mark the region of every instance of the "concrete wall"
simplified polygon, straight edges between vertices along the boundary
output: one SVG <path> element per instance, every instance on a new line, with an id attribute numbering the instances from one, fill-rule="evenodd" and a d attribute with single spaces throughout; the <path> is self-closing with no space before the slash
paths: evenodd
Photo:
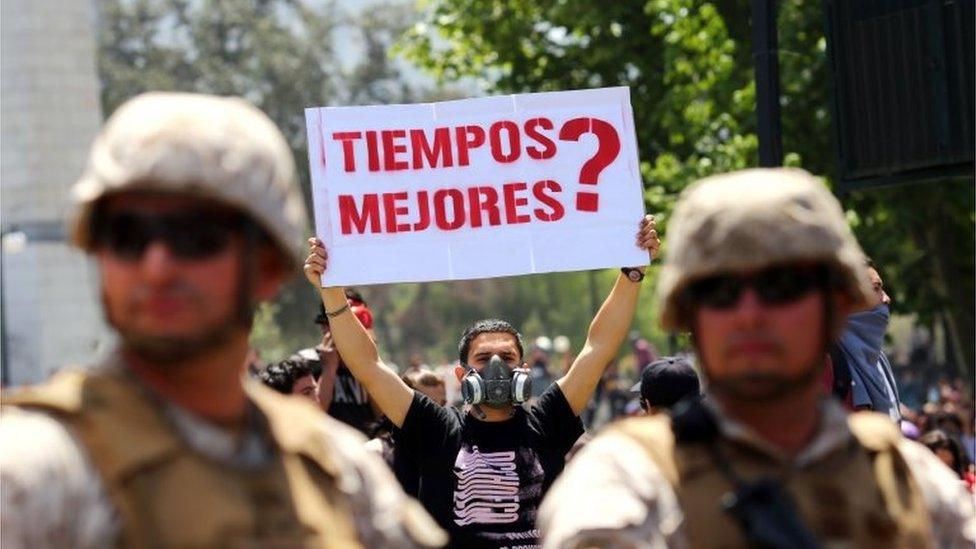
<path id="1" fill-rule="evenodd" d="M 98 82 L 96 73 L 93 4 L 87 1 L 35 0 L 4 0 L 0 5 L 0 151 L 0 223 L 3 229 L 3 340 L 4 371 L 8 385 L 35 382 L 68 363 L 86 361 L 110 342 L 97 302 L 94 268 L 86 258 L 63 241 L 63 224 L 70 206 L 69 188 L 82 172 L 90 145 L 101 123 Z"/>

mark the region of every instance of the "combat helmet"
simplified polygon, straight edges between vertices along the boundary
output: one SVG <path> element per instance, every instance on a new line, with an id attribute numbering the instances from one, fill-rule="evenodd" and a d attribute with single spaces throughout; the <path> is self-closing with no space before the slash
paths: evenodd
<path id="1" fill-rule="evenodd" d="M 98 201 L 114 193 L 137 191 L 172 193 L 213 200 L 244 214 L 266 232 L 291 267 L 301 265 L 305 251 L 303 240 L 306 218 L 304 202 L 297 182 L 292 154 L 282 134 L 265 114 L 242 99 L 185 93 L 148 92 L 127 101 L 114 112 L 93 144 L 87 168 L 72 190 L 74 208 L 68 231 L 71 242 L 87 252 L 92 250 L 92 220 Z"/>
<path id="2" fill-rule="evenodd" d="M 799 169 L 750 169 L 709 177 L 692 184 L 681 195 L 668 228 L 668 246 L 657 288 L 658 301 L 661 305 L 661 324 L 666 330 L 690 330 L 690 320 L 681 302 L 681 294 L 688 285 L 696 280 L 721 272 L 744 272 L 784 263 L 804 262 L 825 264 L 831 267 L 838 286 L 850 299 L 855 309 L 868 308 L 872 302 L 873 295 L 865 267 L 865 256 L 847 224 L 839 203 L 823 184 L 807 172 Z"/>

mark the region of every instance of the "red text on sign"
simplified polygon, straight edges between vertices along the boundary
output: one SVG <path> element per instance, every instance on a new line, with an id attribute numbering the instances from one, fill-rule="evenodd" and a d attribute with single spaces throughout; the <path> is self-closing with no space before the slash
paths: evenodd
<path id="1" fill-rule="evenodd" d="M 550 180 L 534 182 L 531 188 L 524 182 L 513 182 L 502 185 L 501 192 L 490 186 L 479 186 L 463 189 L 451 188 L 432 191 L 424 190 L 413 192 L 366 193 L 358 197 L 351 195 L 338 195 L 340 226 L 342 234 L 419 232 L 434 228 L 444 231 L 452 231 L 465 227 L 476 228 L 488 226 L 523 224 L 534 221 L 551 222 L 564 218 L 565 209 L 558 197 L 563 190 L 557 182 Z M 535 207 L 530 206 L 530 194 Z"/>
<path id="2" fill-rule="evenodd" d="M 535 160 L 551 159 L 556 153 L 556 142 L 548 135 L 555 129 L 551 119 L 540 117 L 527 120 L 521 126 L 512 120 L 498 120 L 486 128 L 476 125 L 435 128 L 431 131 L 422 129 L 399 129 L 333 132 L 332 139 L 342 144 L 343 171 L 354 172 L 362 168 L 362 160 L 365 156 L 365 167 L 369 172 L 431 169 L 471 165 L 471 152 L 487 145 L 492 158 L 499 163 L 511 163 L 516 161 L 524 154 Z"/>

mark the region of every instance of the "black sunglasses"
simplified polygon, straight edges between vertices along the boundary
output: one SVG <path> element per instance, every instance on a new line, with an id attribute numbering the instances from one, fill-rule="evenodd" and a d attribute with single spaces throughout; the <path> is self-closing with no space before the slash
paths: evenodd
<path id="1" fill-rule="evenodd" d="M 117 212 L 100 215 L 94 226 L 94 239 L 96 246 L 106 249 L 119 258 L 129 260 L 139 260 L 151 243 L 158 240 L 162 241 L 176 258 L 187 260 L 199 260 L 213 257 L 226 249 L 234 234 L 241 231 L 247 221 L 242 216 L 202 211 L 193 211 L 165 214 L 148 214 L 128 212 Z"/>
<path id="2" fill-rule="evenodd" d="M 754 288 L 759 300 L 766 305 L 779 305 L 789 303 L 798 299 L 817 289 L 824 289 L 828 287 L 829 268 L 822 265 L 808 266 L 792 265 L 771 267 L 749 275 L 724 274 L 701 279 L 690 284 L 684 292 L 684 298 L 689 305 L 697 307 L 703 306 L 716 309 L 728 309 L 737 304 L 743 292 L 748 288 Z"/>

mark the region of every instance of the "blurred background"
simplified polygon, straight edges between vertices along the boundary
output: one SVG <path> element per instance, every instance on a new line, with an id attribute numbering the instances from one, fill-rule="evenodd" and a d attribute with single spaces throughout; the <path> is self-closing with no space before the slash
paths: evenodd
<path id="1" fill-rule="evenodd" d="M 90 143 L 103 120 L 125 100 L 145 90 L 181 90 L 245 96 L 273 118 L 291 142 L 307 198 L 309 190 L 303 109 L 316 106 L 425 102 L 482 95 L 629 85 L 637 128 L 647 211 L 657 215 L 666 250 L 668 216 L 681 189 L 703 175 L 758 165 L 757 93 L 750 3 L 735 0 L 618 2 L 567 0 L 429 0 L 418 5 L 406 1 L 186 0 L 3 0 L 2 9 L 2 171 L 0 175 L 3 384 L 33 383 L 66 364 L 82 362 L 112 347 L 111 335 L 101 320 L 96 274 L 85 258 L 65 245 L 63 224 L 68 208 L 68 189 L 82 172 Z M 974 361 L 976 196 L 972 172 L 972 2 L 934 2 L 900 2 L 897 23 L 930 37 L 924 14 L 935 4 L 942 34 L 968 36 L 970 46 L 959 50 L 969 76 L 948 82 L 970 95 L 960 117 L 945 121 L 968 143 L 962 172 L 937 172 L 924 179 L 845 187 L 841 197 L 852 227 L 880 270 L 894 305 L 888 353 L 904 386 L 904 399 L 919 398 L 918 407 L 947 385 L 971 390 Z M 582 344 L 591 318 L 608 291 L 617 272 L 600 271 L 443 283 L 357 287 L 374 314 L 376 336 L 385 357 L 402 368 L 413 362 L 444 366 L 454 360 L 458 336 L 467 324 L 482 317 L 503 317 L 521 329 L 550 375 L 557 375 Z M 838 179 L 851 174 L 840 165 L 837 143 L 855 134 L 838 125 L 828 42 L 830 1 L 793 0 L 781 3 L 776 17 L 779 89 L 774 100 L 781 110 L 782 162 L 821 175 L 839 192 Z M 263 362 L 276 361 L 318 341 L 317 298 L 300 276 L 258 314 L 251 341 Z M 688 341 L 658 329 L 653 292 L 657 267 L 651 266 L 631 336 L 607 378 L 631 378 L 657 355 L 684 352 Z M 843 107 L 857 116 L 864 104 Z"/>

